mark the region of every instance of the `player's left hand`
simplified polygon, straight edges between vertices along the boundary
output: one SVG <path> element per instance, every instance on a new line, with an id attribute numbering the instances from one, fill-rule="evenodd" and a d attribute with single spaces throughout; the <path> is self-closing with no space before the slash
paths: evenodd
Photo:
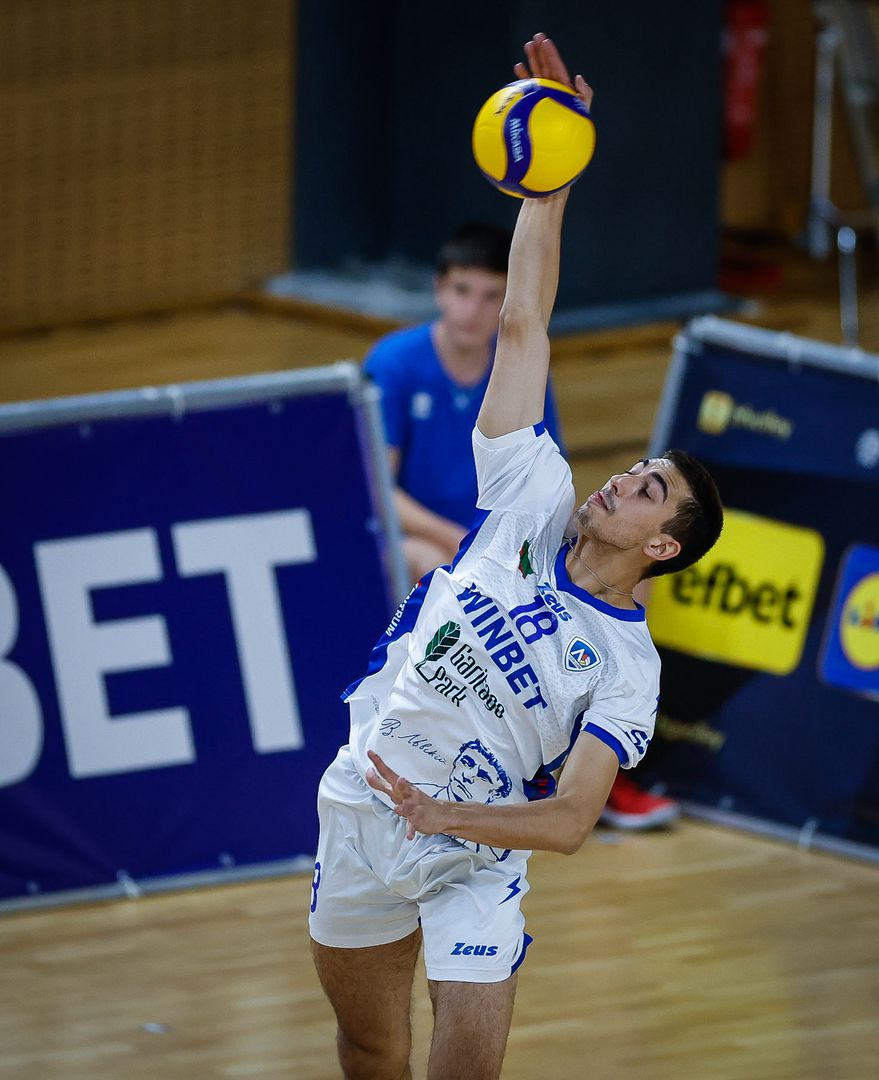
<path id="1" fill-rule="evenodd" d="M 368 756 L 373 763 L 374 768 L 369 769 L 366 775 L 367 783 L 375 790 L 387 795 L 395 803 L 394 812 L 407 820 L 407 838 L 411 840 L 415 838 L 416 832 L 431 835 L 444 832 L 443 801 L 433 799 L 391 769 L 378 754 L 372 751 L 367 751 Z"/>
<path id="2" fill-rule="evenodd" d="M 572 79 L 564 62 L 555 44 L 545 34 L 537 33 L 524 47 L 527 64 L 520 62 L 514 66 L 514 71 L 518 79 L 537 78 L 546 78 L 570 87 L 575 91 L 589 110 L 593 99 L 593 91 L 580 74 Z"/>

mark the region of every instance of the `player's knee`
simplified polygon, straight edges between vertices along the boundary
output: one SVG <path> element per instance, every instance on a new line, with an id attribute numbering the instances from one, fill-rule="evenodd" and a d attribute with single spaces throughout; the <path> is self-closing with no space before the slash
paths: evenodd
<path id="1" fill-rule="evenodd" d="M 375 1035 L 352 1037 L 340 1027 L 337 1036 L 338 1055 L 346 1080 L 402 1080 L 409 1075 L 409 1060 L 411 1049 L 411 1040 L 408 1034 L 401 1033 L 383 1038 Z"/>

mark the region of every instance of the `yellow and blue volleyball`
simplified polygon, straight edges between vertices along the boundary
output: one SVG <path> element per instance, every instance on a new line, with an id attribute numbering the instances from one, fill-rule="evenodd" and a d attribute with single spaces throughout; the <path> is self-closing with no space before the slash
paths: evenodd
<path id="1" fill-rule="evenodd" d="M 589 112 L 580 98 L 570 88 L 552 80 L 532 78 L 513 82 L 492 95 L 481 108 L 475 120 L 472 136 L 473 153 L 478 167 L 489 181 L 507 194 L 527 198 L 547 196 L 563 189 L 576 181 L 590 162 L 595 148 L 595 128 Z"/>

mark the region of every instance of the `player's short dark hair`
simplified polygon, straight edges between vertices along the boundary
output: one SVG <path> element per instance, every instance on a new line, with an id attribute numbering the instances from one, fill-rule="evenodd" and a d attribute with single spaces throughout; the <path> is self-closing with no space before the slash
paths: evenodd
<path id="1" fill-rule="evenodd" d="M 437 257 L 436 268 L 437 274 L 441 277 L 453 267 L 472 268 L 507 274 L 512 232 L 505 227 L 489 223 L 467 222 L 459 227 L 455 232 L 441 247 Z"/>
<path id="2" fill-rule="evenodd" d="M 681 542 L 681 552 L 671 559 L 653 562 L 645 577 L 655 577 L 683 570 L 696 562 L 711 549 L 721 533 L 723 522 L 723 510 L 720 496 L 716 483 L 706 467 L 684 450 L 668 449 L 661 456 L 672 463 L 685 480 L 690 490 L 690 496 L 683 499 L 674 515 L 662 525 L 662 530 Z"/>

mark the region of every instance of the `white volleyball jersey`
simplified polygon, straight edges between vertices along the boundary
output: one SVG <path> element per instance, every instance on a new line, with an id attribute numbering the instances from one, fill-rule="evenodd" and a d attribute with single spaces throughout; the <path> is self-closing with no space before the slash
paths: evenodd
<path id="1" fill-rule="evenodd" d="M 435 569 L 420 582 L 401 605 L 373 652 L 367 674 L 344 693 L 350 707 L 352 760 L 363 777 L 371 765 L 366 752 L 372 748 L 396 771 L 433 796 L 453 801 L 518 802 L 550 795 L 556 786 L 551 774 L 564 762 L 579 732 L 585 730 L 612 747 L 624 769 L 637 765 L 651 740 L 658 699 L 659 659 L 648 633 L 643 609 L 619 609 L 596 598 L 570 581 L 564 560 L 571 549 L 565 539 L 575 505 L 570 469 L 542 424 L 488 440 L 476 428 L 472 436 L 479 484 L 478 516 L 451 566 Z M 481 847 L 487 859 L 505 858 L 509 853 Z"/>

